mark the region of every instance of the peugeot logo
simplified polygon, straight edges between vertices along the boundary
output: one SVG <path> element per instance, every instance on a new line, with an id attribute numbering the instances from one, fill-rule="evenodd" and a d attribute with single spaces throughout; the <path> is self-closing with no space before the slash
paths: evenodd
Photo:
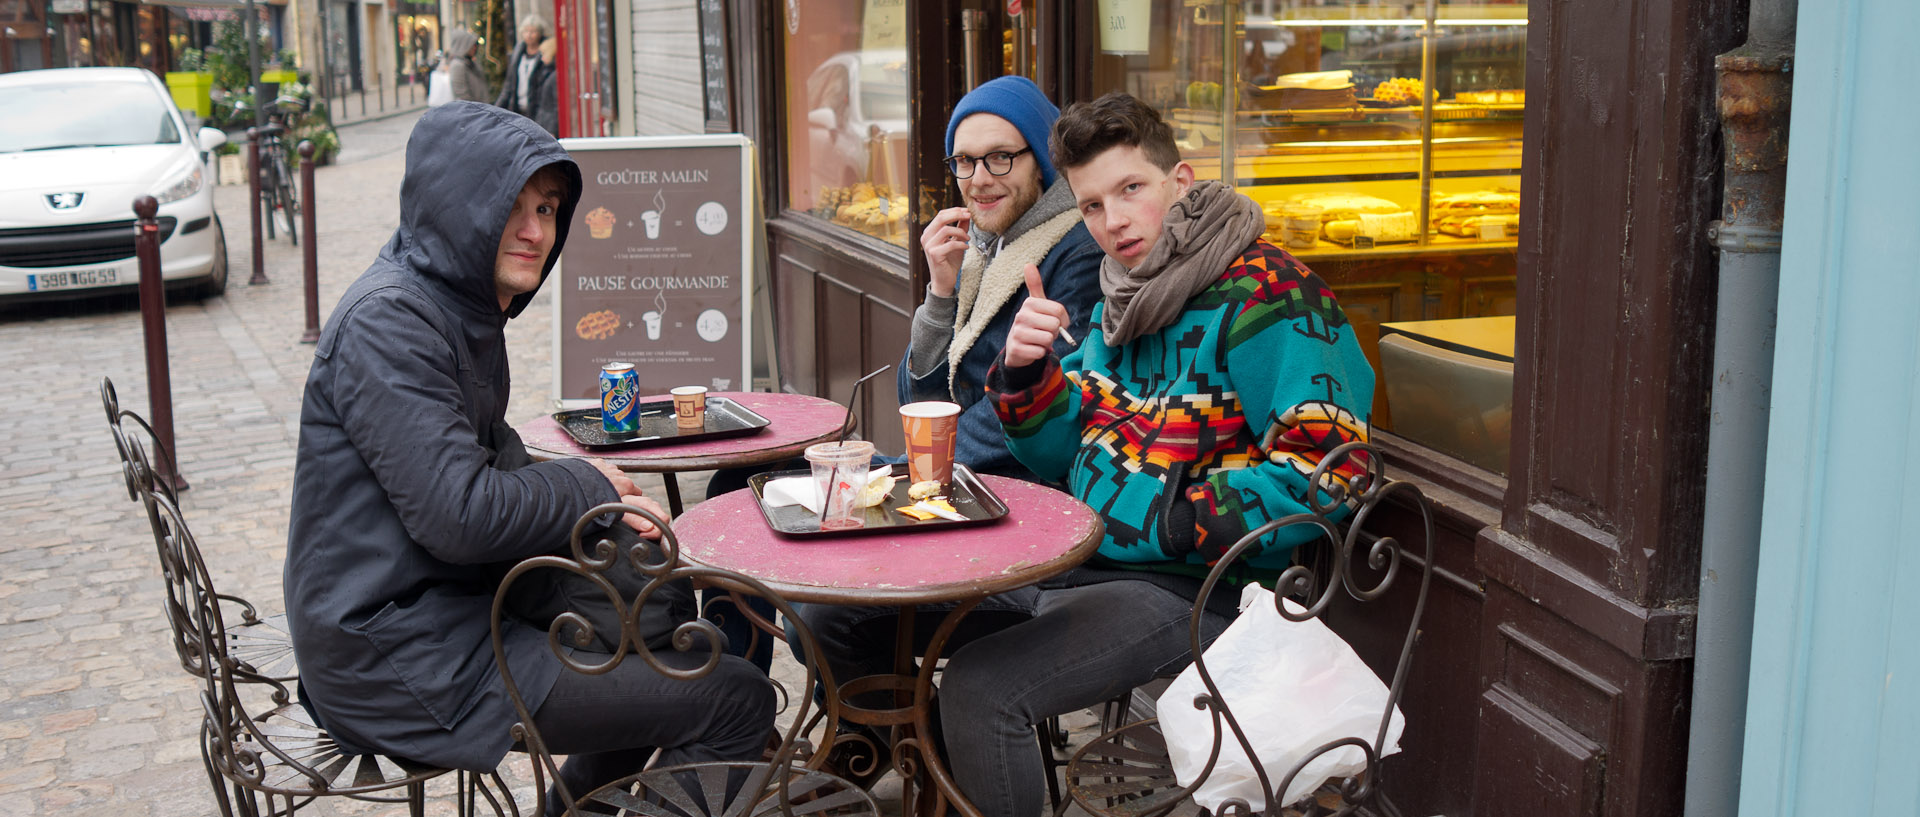
<path id="1" fill-rule="evenodd" d="M 84 198 L 84 192 L 67 192 L 65 193 L 48 194 L 44 196 L 49 207 L 54 210 L 70 210 L 79 206 Z"/>

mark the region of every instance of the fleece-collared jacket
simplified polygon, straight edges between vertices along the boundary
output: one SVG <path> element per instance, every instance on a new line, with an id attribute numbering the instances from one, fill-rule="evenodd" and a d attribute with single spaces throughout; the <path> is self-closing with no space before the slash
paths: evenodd
<path id="1" fill-rule="evenodd" d="M 1069 313 L 1069 332 L 1076 338 L 1085 338 L 1091 311 L 1100 299 L 1099 268 L 1103 255 L 1076 211 L 1071 189 L 1062 177 L 1001 237 L 980 233 L 964 255 L 954 298 L 942 298 L 930 293 L 915 314 L 910 345 L 896 374 L 900 402 L 933 400 L 954 402 L 962 407 L 955 442 L 955 460 L 978 472 L 1032 480 L 1034 475 L 1008 451 L 1004 433 L 984 390 L 987 373 L 1003 347 L 1012 322 L 1028 295 L 1023 272 L 1026 263 L 1037 265 L 1047 297 L 1062 304 Z M 1061 355 L 1074 347 L 1063 338 L 1055 342 Z M 989 242 L 988 252 L 978 245 Z"/>
<path id="2" fill-rule="evenodd" d="M 541 167 L 556 165 L 568 179 L 546 272 L 561 253 L 581 190 L 580 171 L 555 139 L 528 118 L 485 104 L 461 101 L 430 110 L 409 139 L 400 199 L 401 225 L 370 268 L 341 296 L 318 342 L 304 393 L 284 578 L 285 598 L 304 702 L 346 751 L 387 753 L 446 767 L 491 771 L 508 752 L 514 715 L 491 648 L 490 612 L 498 579 L 512 563 L 565 546 L 572 524 L 594 505 L 619 500 L 608 480 L 583 460 L 560 460 L 502 469 L 526 453 L 504 421 L 510 386 L 504 327 L 533 297 L 519 294 L 503 312 L 496 293 L 493 265 L 512 206 L 526 181 Z M 558 675 L 543 630 L 512 624 L 506 634 L 507 661 L 524 695 L 536 709 Z"/>

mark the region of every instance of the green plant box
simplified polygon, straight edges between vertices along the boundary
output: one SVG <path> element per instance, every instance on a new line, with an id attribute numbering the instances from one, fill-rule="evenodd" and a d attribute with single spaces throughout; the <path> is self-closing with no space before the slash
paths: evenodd
<path id="1" fill-rule="evenodd" d="M 182 110 L 192 112 L 203 120 L 210 115 L 212 108 L 210 95 L 213 79 L 212 72 L 170 72 L 165 76 L 170 93 L 177 106 Z"/>
<path id="2" fill-rule="evenodd" d="M 283 85 L 298 83 L 298 73 L 293 70 L 267 70 L 261 72 L 261 83 L 273 83 Z"/>

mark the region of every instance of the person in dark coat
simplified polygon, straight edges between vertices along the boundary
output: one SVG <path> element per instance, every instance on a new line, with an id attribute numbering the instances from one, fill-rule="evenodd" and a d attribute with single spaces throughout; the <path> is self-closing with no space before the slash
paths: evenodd
<path id="1" fill-rule="evenodd" d="M 558 108 L 557 77 L 554 67 L 557 51 L 557 40 L 547 39 L 541 43 L 538 50 L 543 67 L 542 71 L 536 72 L 538 79 L 533 95 L 534 110 L 531 117 L 551 134 L 558 136 L 559 112 Z"/>
<path id="2" fill-rule="evenodd" d="M 542 63 L 538 48 L 548 38 L 549 30 L 546 20 L 535 13 L 522 18 L 517 30 L 520 38 L 510 54 L 502 82 L 502 89 L 493 104 L 531 118 L 536 112 L 535 92 L 546 74 L 550 74 L 554 68 L 551 62 Z"/>
<path id="3" fill-rule="evenodd" d="M 369 269 L 342 295 L 315 349 L 303 403 L 283 587 L 304 704 L 347 752 L 391 754 L 438 766 L 493 771 L 515 742 L 508 729 L 517 719 L 491 645 L 490 610 L 500 578 L 519 560 L 568 549 L 569 529 L 589 508 L 618 500 L 659 509 L 611 466 L 581 459 L 533 463 L 505 419 L 510 384 L 504 326 L 524 309 L 562 251 L 582 189 L 580 170 L 560 145 L 529 119 L 483 104 L 461 101 L 425 113 L 408 143 L 400 226 Z M 759 759 L 772 725 L 774 696 L 764 674 L 730 655 L 701 681 L 672 681 L 634 657 L 601 676 L 567 671 L 549 646 L 545 621 L 515 621 L 504 634 L 506 662 L 550 751 L 570 756 L 559 776 L 576 796 L 641 766 L 657 746 L 663 763 Z M 674 666 L 697 667 L 708 655 L 667 650 L 655 654 Z M 639 516 L 619 523 L 658 536 Z"/>

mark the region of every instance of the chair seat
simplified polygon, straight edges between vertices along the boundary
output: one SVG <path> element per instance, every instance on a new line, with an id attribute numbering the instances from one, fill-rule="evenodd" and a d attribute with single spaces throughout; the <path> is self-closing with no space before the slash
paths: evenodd
<path id="1" fill-rule="evenodd" d="M 1089 812 L 1106 817 L 1187 817 L 1206 813 L 1187 796 L 1189 792 L 1179 784 L 1157 719 L 1148 719 L 1115 729 L 1089 741 L 1067 764 L 1066 780 L 1071 797 Z M 1309 798 L 1282 810 L 1278 817 L 1303 817 L 1340 812 L 1344 801 L 1336 782 L 1330 781 Z M 1370 809 L 1359 813 L 1372 814 Z"/>
<path id="2" fill-rule="evenodd" d="M 264 746 L 251 732 L 238 729 L 232 756 L 238 758 L 258 758 L 258 768 L 234 771 L 229 777 L 252 789 L 275 795 L 354 794 L 391 790 L 435 778 L 451 770 L 403 759 L 373 754 L 345 754 L 331 736 L 314 723 L 304 708 L 295 703 L 278 707 L 254 720 L 261 736 L 290 759 L 317 774 L 317 781 Z"/>
<path id="3" fill-rule="evenodd" d="M 594 790 L 581 799 L 575 809 L 611 808 L 623 813 L 693 817 L 758 817 L 781 812 L 778 784 L 771 779 L 777 767 L 767 763 L 713 762 L 649 769 Z M 786 767 L 787 783 L 793 814 L 808 817 L 878 817 L 878 808 L 868 793 L 854 784 L 829 773 L 798 767 Z M 745 781 L 730 801 L 725 795 L 728 776 Z"/>
<path id="4" fill-rule="evenodd" d="M 266 678 L 285 683 L 297 679 L 298 671 L 285 616 L 282 614 L 229 626 L 227 630 L 229 655 L 240 663 L 243 668 Z"/>

